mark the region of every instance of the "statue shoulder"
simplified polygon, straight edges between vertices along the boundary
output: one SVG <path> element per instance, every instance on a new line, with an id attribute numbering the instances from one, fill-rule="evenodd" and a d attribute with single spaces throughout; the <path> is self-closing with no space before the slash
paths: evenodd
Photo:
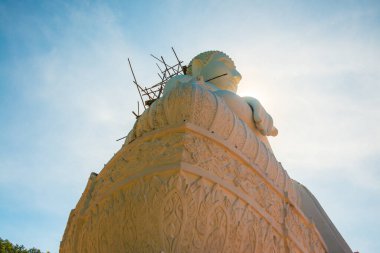
<path id="1" fill-rule="evenodd" d="M 213 91 L 217 91 L 220 89 L 211 83 L 207 82 L 204 81 L 202 77 L 197 78 L 193 76 L 187 75 L 177 75 L 168 80 L 168 81 L 165 86 L 163 91 L 163 95 L 167 94 L 173 89 L 179 85 L 185 84 L 192 83 L 199 85 L 208 90 Z"/>
<path id="2" fill-rule="evenodd" d="M 187 83 L 192 82 L 195 80 L 194 77 L 193 77 L 189 75 L 178 75 L 169 79 L 165 85 L 163 92 L 163 96 L 164 95 L 168 93 L 178 85 L 182 83 Z"/>

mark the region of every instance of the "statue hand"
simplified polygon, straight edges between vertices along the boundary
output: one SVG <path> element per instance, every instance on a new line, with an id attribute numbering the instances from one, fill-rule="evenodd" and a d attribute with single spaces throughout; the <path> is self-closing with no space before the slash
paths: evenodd
<path id="1" fill-rule="evenodd" d="M 265 110 L 262 106 L 258 107 L 257 105 L 257 107 L 253 109 L 253 116 L 255 124 L 258 130 L 265 136 L 275 136 L 278 134 L 278 130 L 274 127 L 273 123 L 273 119 Z"/>
<path id="2" fill-rule="evenodd" d="M 278 132 L 277 128 L 273 126 L 273 118 L 268 114 L 264 108 L 257 99 L 250 97 L 244 97 L 245 101 L 250 105 L 253 111 L 253 120 L 257 129 L 265 136 L 275 136 L 279 133 Z"/>

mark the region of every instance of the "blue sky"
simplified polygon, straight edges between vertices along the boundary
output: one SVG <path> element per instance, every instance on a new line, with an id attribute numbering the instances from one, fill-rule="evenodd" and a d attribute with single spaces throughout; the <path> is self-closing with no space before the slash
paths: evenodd
<path id="1" fill-rule="evenodd" d="M 362 252 L 379 252 L 380 223 L 378 217 L 380 210 L 380 135 L 378 126 L 380 119 L 380 4 L 376 1 L 134 1 L 0 1 L 0 236 L 19 244 L 57 252 L 70 210 L 74 208 L 92 171 L 99 172 L 121 145 L 116 139 L 125 135 L 133 127 L 134 119 L 131 111 L 136 110 L 137 92 L 132 85 L 127 58 L 131 58 L 139 81 L 149 83 L 157 81 L 155 63 L 149 54 L 162 55 L 170 61 L 172 55 L 170 47 L 174 46 L 180 58 L 187 62 L 198 53 L 211 49 L 222 50 L 233 58 L 243 78 L 237 94 L 257 97 L 273 117 L 280 135 L 270 140 L 276 157 L 292 177 L 304 184 L 313 192 L 352 249 Z"/>

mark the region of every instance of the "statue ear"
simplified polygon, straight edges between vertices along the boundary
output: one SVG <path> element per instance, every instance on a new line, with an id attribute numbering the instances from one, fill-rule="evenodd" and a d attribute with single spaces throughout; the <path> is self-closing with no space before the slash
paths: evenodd
<path id="1" fill-rule="evenodd" d="M 192 62 L 192 67 L 191 65 L 192 71 L 192 76 L 198 77 L 201 73 L 201 71 L 204 65 L 202 61 L 198 59 L 194 59 Z"/>

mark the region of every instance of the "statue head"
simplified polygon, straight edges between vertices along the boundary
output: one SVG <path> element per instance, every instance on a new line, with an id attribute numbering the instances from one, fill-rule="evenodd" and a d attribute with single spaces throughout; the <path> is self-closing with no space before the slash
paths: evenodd
<path id="1" fill-rule="evenodd" d="M 211 83 L 220 89 L 224 90 L 228 90 L 236 93 L 238 84 L 241 79 L 241 75 L 236 69 L 235 65 L 231 58 L 224 53 L 220 51 L 209 51 L 198 54 L 196 57 L 195 56 L 189 64 L 186 74 L 191 75 L 195 77 L 202 76 L 204 80 Z"/>

